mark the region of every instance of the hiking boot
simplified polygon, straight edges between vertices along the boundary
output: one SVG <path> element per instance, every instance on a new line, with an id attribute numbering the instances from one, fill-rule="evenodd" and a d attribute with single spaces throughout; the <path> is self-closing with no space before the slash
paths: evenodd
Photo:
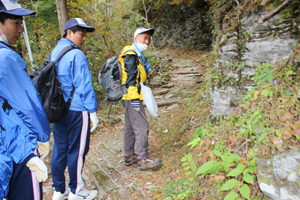
<path id="1" fill-rule="evenodd" d="M 54 191 L 52 200 L 63 200 L 68 199 L 69 193 L 69 191 L 70 193 L 69 188 L 66 188 L 65 192 L 63 193 L 55 191 Z"/>
<path id="2" fill-rule="evenodd" d="M 152 158 L 147 158 L 149 159 L 144 159 L 140 160 L 137 162 L 138 166 L 139 169 L 142 170 L 151 169 L 159 165 L 162 161 L 159 157 L 158 159 Z"/>
<path id="3" fill-rule="evenodd" d="M 70 192 L 68 200 L 90 200 L 94 199 L 97 195 L 97 190 L 93 190 L 89 191 L 89 190 L 82 188 L 84 189 L 82 189 L 77 193 L 79 194 L 74 194 L 71 192 Z"/>
<path id="4" fill-rule="evenodd" d="M 125 155 L 124 158 L 125 156 L 124 163 L 127 167 L 128 166 L 132 165 L 132 164 L 137 162 L 137 159 L 135 154 L 133 155 Z"/>

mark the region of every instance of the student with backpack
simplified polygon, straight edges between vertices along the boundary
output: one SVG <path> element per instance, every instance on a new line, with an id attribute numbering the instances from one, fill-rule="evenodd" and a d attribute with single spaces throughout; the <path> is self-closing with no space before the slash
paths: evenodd
<path id="1" fill-rule="evenodd" d="M 150 43 L 151 37 L 154 32 L 153 28 L 148 29 L 144 28 L 138 28 L 134 34 L 134 43 L 131 45 L 125 46 L 119 58 L 122 68 L 122 74 L 121 81 L 127 89 L 128 93 L 123 95 L 122 99 L 122 103 L 125 109 L 125 123 L 123 132 L 124 136 L 124 154 L 125 159 L 124 164 L 127 166 L 137 163 L 139 170 L 145 170 L 153 168 L 162 162 L 160 158 L 148 158 L 148 142 L 149 124 L 143 106 L 142 89 L 141 91 L 140 83 L 145 83 L 148 76 L 148 71 L 151 70 L 150 66 L 143 54 L 143 53 L 147 48 Z"/>
<path id="2" fill-rule="evenodd" d="M 86 37 L 87 32 L 93 32 L 95 29 L 89 26 L 80 18 L 74 18 L 66 22 L 64 29 L 64 33 L 63 37 L 51 53 L 51 61 L 54 61 L 61 51 L 66 47 L 71 45 L 77 48 L 67 52 L 57 63 L 56 68 L 57 75 L 61 83 L 61 88 L 66 102 L 71 95 L 73 88 L 75 89 L 72 97 L 71 104 L 66 116 L 59 121 L 53 123 L 53 131 L 54 143 L 51 164 L 51 170 L 54 190 L 53 200 L 66 199 L 72 200 L 83 199 L 87 200 L 94 199 L 97 194 L 96 190 L 90 191 L 84 188 L 84 182 L 81 176 L 85 160 L 85 156 L 89 150 L 90 134 L 90 119 L 93 125 L 91 132 L 97 127 L 98 121 L 96 110 L 98 106 L 96 96 L 92 83 L 92 77 L 89 68 L 87 58 L 80 49 L 83 45 Z M 69 184 L 70 192 L 66 191 L 64 171 L 68 165 L 69 179 Z"/>
<path id="3" fill-rule="evenodd" d="M 48 173 L 47 168 L 43 162 L 37 155 L 40 154 L 47 155 L 49 151 L 49 147 L 48 142 L 50 134 L 50 127 L 35 85 L 29 77 L 26 70 L 26 64 L 19 54 L 11 49 L 11 45 L 15 44 L 23 31 L 22 24 L 23 16 L 31 15 L 36 12 L 29 10 L 23 8 L 14 0 L 0 0 L 0 96 L 0 154 L 1 152 L 0 164 L 1 168 L 0 173 L 0 200 L 4 197 L 8 200 L 43 200 L 42 184 L 41 182 L 46 180 Z"/>

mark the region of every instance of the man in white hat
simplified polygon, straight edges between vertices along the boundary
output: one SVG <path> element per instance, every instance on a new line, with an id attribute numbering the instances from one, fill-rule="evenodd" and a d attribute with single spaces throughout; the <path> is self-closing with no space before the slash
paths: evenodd
<path id="1" fill-rule="evenodd" d="M 42 184 L 41 182 L 46 180 L 48 173 L 47 168 L 43 162 L 37 155 L 40 154 L 44 157 L 48 154 L 49 150 L 48 142 L 50 134 L 50 127 L 39 96 L 34 83 L 29 77 L 26 70 L 26 64 L 19 54 L 11 49 L 11 45 L 16 44 L 20 37 L 23 30 L 22 24 L 23 16 L 35 14 L 36 12 L 22 8 L 15 0 L 0 0 L 0 91 L 0 167 L 0 199 L 6 198 L 8 200 L 43 200 Z M 37 141 L 41 142 L 38 146 Z"/>
<path id="2" fill-rule="evenodd" d="M 148 158 L 148 142 L 149 124 L 142 103 L 143 101 L 140 83 L 145 83 L 148 76 L 148 72 L 151 71 L 150 65 L 144 56 L 143 53 L 148 47 L 150 43 L 152 34 L 154 33 L 154 29 L 138 28 L 134 34 L 134 43 L 131 45 L 125 46 L 119 59 L 122 66 L 122 72 L 121 82 L 126 86 L 128 93 L 122 96 L 122 103 L 125 109 L 125 123 L 123 132 L 124 136 L 124 154 L 125 159 L 124 163 L 127 167 L 137 162 L 139 170 L 145 170 L 154 168 L 162 162 L 160 158 Z"/>

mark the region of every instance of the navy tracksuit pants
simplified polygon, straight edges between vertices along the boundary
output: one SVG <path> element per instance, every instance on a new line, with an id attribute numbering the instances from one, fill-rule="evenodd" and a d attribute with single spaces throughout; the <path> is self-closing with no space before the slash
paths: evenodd
<path id="1" fill-rule="evenodd" d="M 34 172 L 32 172 L 28 167 L 27 168 L 26 163 L 15 164 L 17 163 L 13 162 L 13 173 L 10 181 L 8 194 L 6 198 L 8 200 L 43 200 L 42 182 L 38 182 Z"/>
<path id="2" fill-rule="evenodd" d="M 68 165 L 69 178 L 70 180 L 69 184 L 70 190 L 73 194 L 77 194 L 84 186 L 84 182 L 81 176 L 85 160 L 85 156 L 88 152 L 89 148 L 90 136 L 90 122 L 89 113 L 86 111 L 75 111 L 69 110 L 67 114 L 63 119 L 58 122 L 53 123 L 53 131 L 54 143 L 52 156 L 51 163 L 51 170 L 53 182 L 53 186 L 56 192 L 57 191 L 63 192 L 65 189 L 65 180 L 64 171 Z"/>

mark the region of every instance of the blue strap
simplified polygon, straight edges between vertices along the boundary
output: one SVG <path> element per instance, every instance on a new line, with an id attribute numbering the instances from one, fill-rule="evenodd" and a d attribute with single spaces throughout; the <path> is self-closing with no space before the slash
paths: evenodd
<path id="1" fill-rule="evenodd" d="M 143 67 L 147 69 L 147 71 L 151 72 L 149 71 L 151 71 L 150 64 L 145 58 L 143 54 L 141 53 L 136 44 L 137 43 L 133 43 L 134 47 L 136 48 L 140 55 L 142 62 Z"/>

